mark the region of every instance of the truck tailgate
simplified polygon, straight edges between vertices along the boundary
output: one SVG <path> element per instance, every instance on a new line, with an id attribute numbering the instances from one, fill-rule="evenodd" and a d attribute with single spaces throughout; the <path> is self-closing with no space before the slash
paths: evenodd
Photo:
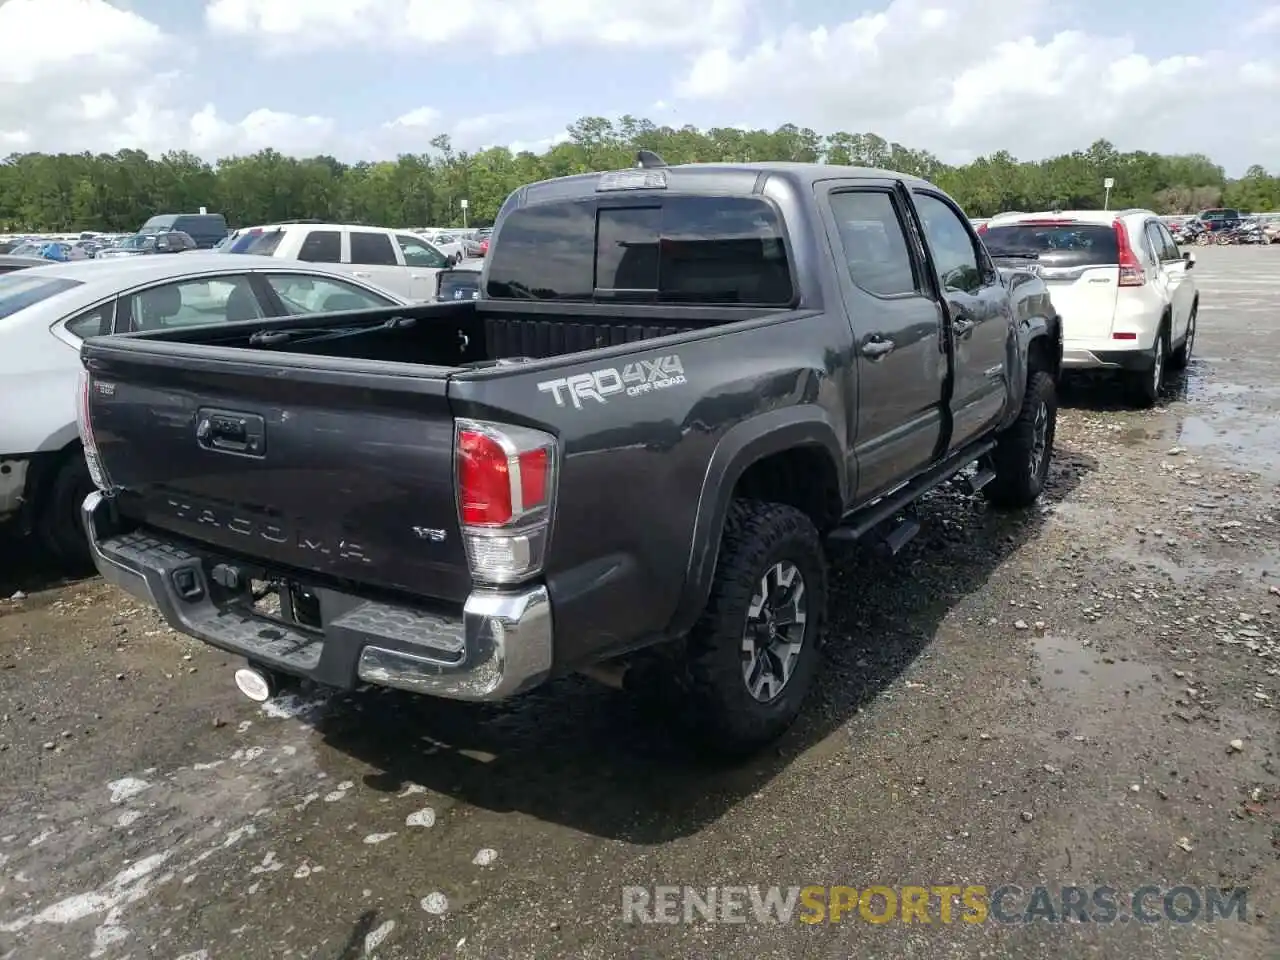
<path id="1" fill-rule="evenodd" d="M 82 348 L 90 377 L 88 405 L 98 452 L 122 516 L 287 570 L 311 572 L 452 602 L 464 601 L 471 583 L 455 503 L 453 464 L 454 427 L 447 397 L 449 368 L 325 359 L 323 369 L 310 357 L 171 343 L 97 340 Z"/>

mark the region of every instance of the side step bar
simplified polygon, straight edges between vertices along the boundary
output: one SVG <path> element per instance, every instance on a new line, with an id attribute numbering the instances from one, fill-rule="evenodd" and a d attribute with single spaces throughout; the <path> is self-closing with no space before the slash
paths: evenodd
<path id="1" fill-rule="evenodd" d="M 900 488 L 845 518 L 828 536 L 829 540 L 840 542 L 858 541 L 874 530 L 891 521 L 924 494 L 954 476 L 967 465 L 991 452 L 996 444 L 994 440 L 986 440 L 962 450 Z M 882 539 L 892 555 L 896 554 L 919 532 L 920 524 L 913 518 L 906 518 L 889 527 Z M 967 480 L 966 487 L 974 493 L 993 480 L 996 473 L 981 467 L 975 476 Z"/>

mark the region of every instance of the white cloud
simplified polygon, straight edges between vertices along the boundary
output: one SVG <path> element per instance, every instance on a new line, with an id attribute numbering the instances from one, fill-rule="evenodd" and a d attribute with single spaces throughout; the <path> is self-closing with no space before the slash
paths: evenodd
<path id="1" fill-rule="evenodd" d="M 1280 31 L 1280 3 L 1266 9 L 1253 19 L 1248 26 L 1247 31 L 1253 33 L 1268 33 L 1274 31 Z"/>
<path id="2" fill-rule="evenodd" d="M 677 0 L 471 0 L 447 5 L 431 0 L 208 0 L 205 10 L 206 24 L 216 33 L 250 38 L 274 53 L 285 54 L 360 44 L 390 48 L 407 48 L 480 43 L 489 54 L 504 55 L 546 46 L 599 45 L 634 47 L 699 47 L 710 37 L 734 37 L 743 29 L 752 0 L 704 0 L 700 4 Z"/>
<path id="3" fill-rule="evenodd" d="M 700 105 L 702 113 L 739 104 L 746 89 L 775 122 L 786 120 L 825 131 L 873 132 L 958 162 L 1003 148 L 1028 159 L 1078 149 L 1104 136 L 1123 149 L 1211 152 L 1220 162 L 1242 165 L 1267 156 L 1262 141 L 1269 133 L 1257 118 L 1275 114 L 1280 91 L 1275 61 L 1241 62 L 1240 53 L 1203 51 L 1157 59 L 1143 53 L 1130 38 L 1072 30 L 1051 32 L 1050 26 L 1061 21 L 1062 9 L 1042 0 L 1028 0 L 1012 5 L 1002 0 L 895 0 L 876 12 L 814 30 L 792 25 L 748 47 L 725 43 L 695 55 L 676 85 L 677 96 Z M 1205 130 L 1217 131 L 1206 142 Z"/>
<path id="4" fill-rule="evenodd" d="M 435 128 L 440 122 L 442 114 L 438 109 L 427 106 L 423 106 L 412 110 L 384 124 L 384 129 L 406 128 L 416 130 Z"/>

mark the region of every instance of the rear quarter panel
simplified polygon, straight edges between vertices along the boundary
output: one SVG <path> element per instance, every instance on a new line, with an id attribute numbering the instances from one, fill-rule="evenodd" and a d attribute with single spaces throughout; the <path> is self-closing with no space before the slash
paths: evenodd
<path id="1" fill-rule="evenodd" d="M 825 446 L 842 469 L 848 429 L 843 398 L 851 363 L 852 336 L 845 317 L 816 312 L 781 320 L 736 324 L 701 334 L 661 338 L 510 370 L 458 375 L 451 381 L 450 400 L 455 416 L 519 423 L 556 434 L 563 457 L 548 557 L 547 580 L 556 620 L 557 666 L 562 668 L 626 650 L 672 633 L 691 573 L 694 577 L 718 545 L 721 502 L 752 453 L 765 448 L 751 440 L 763 430 Z"/>
<path id="2" fill-rule="evenodd" d="M 1045 345 L 1036 349 L 1048 350 L 1055 379 L 1060 375 L 1063 345 L 1062 322 L 1053 304 L 1049 287 L 1038 275 L 1035 268 L 1002 268 L 1014 319 L 1013 334 L 1009 339 L 1007 363 L 1010 374 L 1011 396 L 1002 425 L 1006 426 L 1016 418 L 1020 410 L 1026 387 L 1030 354 L 1036 341 L 1040 341 Z"/>

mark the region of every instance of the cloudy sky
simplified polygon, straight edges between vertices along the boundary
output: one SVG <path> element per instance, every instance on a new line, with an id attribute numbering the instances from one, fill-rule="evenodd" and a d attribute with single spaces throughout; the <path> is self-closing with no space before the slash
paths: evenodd
<path id="1" fill-rule="evenodd" d="M 543 150 L 577 116 L 631 114 L 674 124 L 774 126 L 788 121 L 826 131 L 873 132 L 958 162 L 1002 148 L 1030 159 L 1085 146 L 1103 136 L 1123 148 L 1208 153 L 1235 175 L 1254 162 L 1280 173 L 1280 0 L 893 0 L 180 0 L 0 0 L 0 152 L 186 148 L 210 158 L 271 146 L 291 154 L 331 153 L 345 159 L 372 159 L 425 149 L 430 137 L 447 132 L 465 149 L 497 144 Z"/>

